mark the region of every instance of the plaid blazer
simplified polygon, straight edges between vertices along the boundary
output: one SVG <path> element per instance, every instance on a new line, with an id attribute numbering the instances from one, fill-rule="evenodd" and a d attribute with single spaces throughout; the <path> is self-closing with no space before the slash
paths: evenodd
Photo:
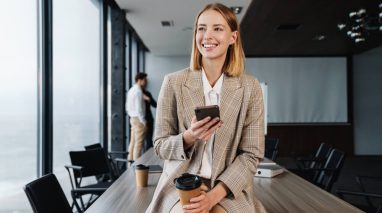
<path id="1" fill-rule="evenodd" d="M 256 202 L 253 184 L 253 179 L 259 161 L 264 155 L 264 127 L 263 100 L 261 88 L 257 78 L 244 74 L 239 77 L 231 77 L 225 76 L 222 88 L 220 106 L 220 116 L 224 123 L 215 133 L 215 138 L 213 150 L 213 160 L 211 182 L 211 188 L 219 181 L 223 181 L 232 193 L 219 203 L 228 212 L 255 212 Z M 203 143 L 196 143 L 186 153 L 183 147 L 183 132 L 189 128 L 196 107 L 205 105 L 202 81 L 202 73 L 188 68 L 165 76 L 159 96 L 157 108 L 154 142 L 155 153 L 164 161 L 164 169 L 159 181 L 152 200 L 146 212 L 169 212 L 179 199 L 173 180 L 185 172 L 196 174 L 200 167 L 203 151 Z"/>

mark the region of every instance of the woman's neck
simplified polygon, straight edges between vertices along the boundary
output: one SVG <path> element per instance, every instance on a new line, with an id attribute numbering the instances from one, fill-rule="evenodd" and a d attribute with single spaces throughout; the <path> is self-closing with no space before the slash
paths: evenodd
<path id="1" fill-rule="evenodd" d="M 215 61 L 209 61 L 203 60 L 203 68 L 207 78 L 211 86 L 212 87 L 213 87 L 221 75 L 223 71 L 222 72 L 223 63 Z"/>

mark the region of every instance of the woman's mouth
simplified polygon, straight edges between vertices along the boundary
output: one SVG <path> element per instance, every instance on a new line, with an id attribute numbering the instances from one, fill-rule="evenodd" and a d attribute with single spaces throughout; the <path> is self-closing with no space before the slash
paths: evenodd
<path id="1" fill-rule="evenodd" d="M 205 43 L 201 45 L 203 46 L 203 47 L 208 50 L 211 49 L 212 49 L 218 46 L 217 44 Z"/>

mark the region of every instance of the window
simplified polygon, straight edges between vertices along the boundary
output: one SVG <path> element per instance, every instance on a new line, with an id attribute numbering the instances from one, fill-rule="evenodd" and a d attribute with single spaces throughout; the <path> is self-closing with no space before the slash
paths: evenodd
<path id="1" fill-rule="evenodd" d="M 69 151 L 76 150 L 83 150 L 85 145 L 100 142 L 100 98 L 101 44 L 101 2 L 97 0 L 55 0 L 53 6 L 53 67 L 54 71 L 53 78 L 53 147 L 53 169 L 64 190 L 68 194 L 70 187 L 69 177 L 64 167 L 65 164 L 70 164 Z"/>
<path id="2" fill-rule="evenodd" d="M 0 10 L 0 25 L 2 28 L 0 35 L 0 95 L 1 102 L 0 107 L 0 139 L 2 148 L 0 150 L 0 212 L 14 212 L 32 210 L 22 188 L 27 183 L 35 179 L 37 175 L 37 101 L 38 51 L 38 31 L 37 0 L 23 1 L 21 8 L 19 1 L 3 1 Z"/>

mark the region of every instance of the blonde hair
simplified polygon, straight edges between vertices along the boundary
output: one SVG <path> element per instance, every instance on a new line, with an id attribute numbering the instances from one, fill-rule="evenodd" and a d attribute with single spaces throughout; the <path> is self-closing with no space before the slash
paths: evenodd
<path id="1" fill-rule="evenodd" d="M 237 37 L 236 42 L 230 45 L 228 49 L 225 61 L 222 69 L 226 75 L 235 77 L 239 76 L 244 73 L 244 63 L 245 57 L 242 45 L 240 33 L 240 27 L 237 20 L 236 16 L 231 9 L 222 4 L 218 3 L 212 3 L 214 4 L 209 4 L 204 7 L 198 14 L 196 18 L 194 26 L 193 41 L 191 57 L 190 64 L 190 68 L 193 70 L 201 70 L 202 66 L 202 56 L 197 47 L 196 40 L 197 26 L 200 15 L 204 12 L 208 10 L 214 10 L 220 13 L 227 22 L 232 32 L 233 31 L 237 31 Z"/>

